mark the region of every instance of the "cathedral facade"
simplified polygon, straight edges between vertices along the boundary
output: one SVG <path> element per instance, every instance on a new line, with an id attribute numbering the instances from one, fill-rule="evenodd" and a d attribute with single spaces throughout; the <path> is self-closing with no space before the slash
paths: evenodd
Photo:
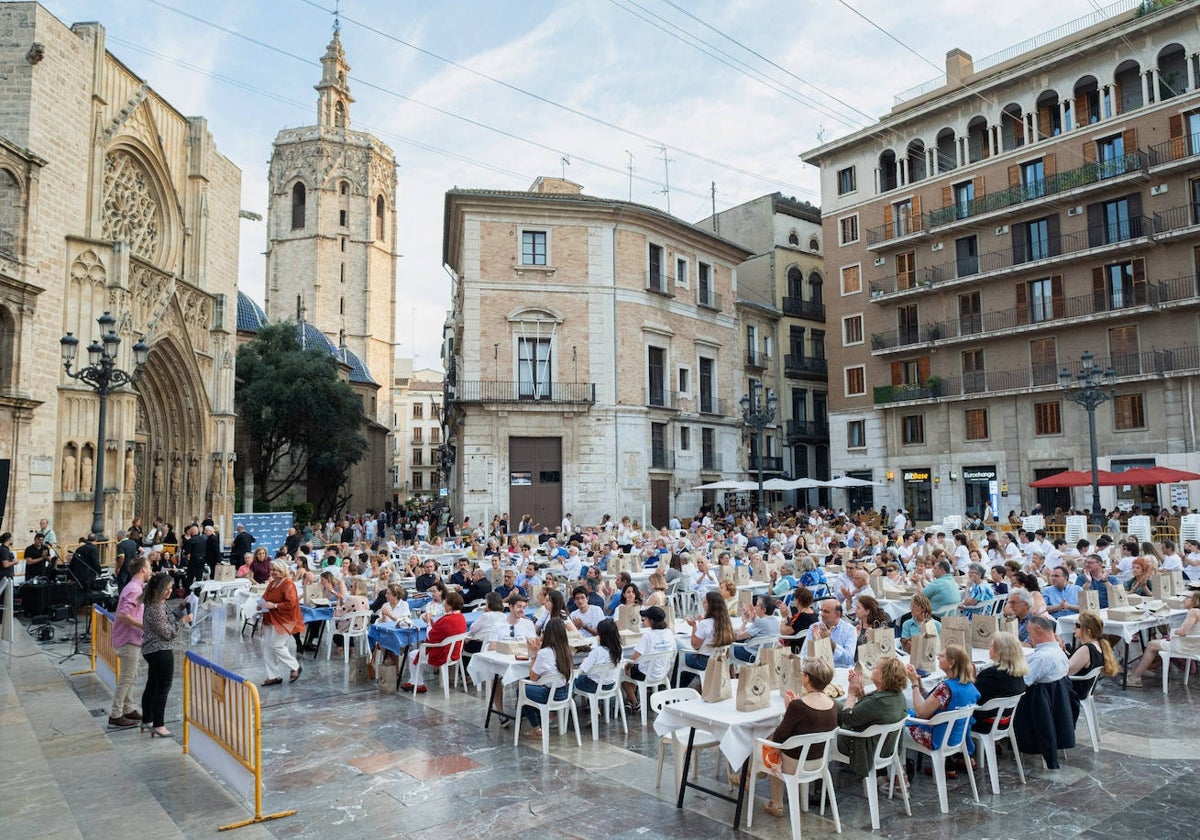
<path id="1" fill-rule="evenodd" d="M 0 64 L 5 82 L 0 88 L 0 399 L 0 530 L 12 530 L 19 546 L 41 518 L 51 519 L 62 544 L 74 542 L 91 527 L 96 460 L 104 452 L 105 529 L 110 535 L 136 517 L 161 516 L 178 526 L 209 513 L 230 531 L 234 499 L 234 343 L 241 171 L 218 152 L 203 117 L 184 117 L 105 48 L 105 28 L 93 22 L 67 26 L 36 3 L 4 3 L 0 5 Z M 151 347 L 137 384 L 110 395 L 105 435 L 98 440 L 98 399 L 90 388 L 65 375 L 59 340 L 68 331 L 81 341 L 77 366 L 88 364 L 83 348 L 101 335 L 96 319 L 111 311 L 121 340 L 117 366 L 133 371 L 132 346 L 141 338 Z"/>
<path id="2" fill-rule="evenodd" d="M 370 453 L 352 471 L 349 482 L 351 510 L 377 509 L 392 498 L 393 478 L 387 430 L 393 428 L 394 341 L 396 312 L 396 167 L 393 151 L 372 135 L 350 129 L 349 65 L 339 36 L 336 31 L 323 56 L 315 125 L 283 130 L 276 137 L 269 166 L 268 245 L 266 268 L 266 317 L 272 322 L 291 320 L 316 327 L 341 357 L 360 360 L 367 370 L 356 367 L 351 376 L 352 385 L 375 385 L 361 393 Z"/>

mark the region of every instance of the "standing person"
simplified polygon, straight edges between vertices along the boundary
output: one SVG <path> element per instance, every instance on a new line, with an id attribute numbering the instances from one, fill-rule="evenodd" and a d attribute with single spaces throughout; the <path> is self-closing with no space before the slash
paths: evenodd
<path id="1" fill-rule="evenodd" d="M 246 553 L 252 552 L 253 545 L 255 541 L 254 535 L 246 531 L 244 525 L 238 524 L 235 530 L 235 537 L 233 538 L 230 556 L 231 562 L 239 562 Z"/>
<path id="2" fill-rule="evenodd" d="M 188 526 L 185 531 L 186 537 L 182 550 L 182 554 L 186 559 L 186 574 L 184 584 L 185 589 L 190 590 L 194 582 L 202 580 L 207 552 L 207 540 L 201 533 L 198 525 L 193 524 Z"/>
<path id="3" fill-rule="evenodd" d="M 115 688 L 113 702 L 108 725 L 120 728 L 132 727 L 142 720 L 142 715 L 135 710 L 131 701 L 132 691 L 137 680 L 143 640 L 143 620 L 144 606 L 141 602 L 142 593 L 151 575 L 150 565 L 145 557 L 136 556 L 124 564 L 124 570 L 129 574 L 129 581 L 121 591 L 111 632 L 111 643 L 118 656 L 120 675 Z"/>
<path id="4" fill-rule="evenodd" d="M 37 577 L 45 577 L 53 564 L 49 548 L 45 542 L 43 534 L 35 533 L 32 544 L 26 547 L 24 552 L 25 564 L 25 581 L 30 581 Z"/>
<path id="5" fill-rule="evenodd" d="M 166 610 L 166 603 L 173 586 L 169 573 L 161 572 L 151 577 L 139 597 L 143 608 L 142 626 L 143 634 L 141 653 L 147 664 L 147 679 L 142 698 L 143 719 L 141 729 L 151 728 L 151 737 L 171 737 L 172 733 L 164 727 L 165 708 L 174 672 L 174 647 L 180 624 L 191 626 L 193 616 Z"/>
<path id="6" fill-rule="evenodd" d="M 290 578 L 288 567 L 285 561 L 277 559 L 271 562 L 270 581 L 258 605 L 264 612 L 263 620 L 265 649 L 264 656 L 268 678 L 261 685 L 268 686 L 281 684 L 284 670 L 289 671 L 289 682 L 295 682 L 303 671 L 290 649 L 289 637 L 302 631 L 304 627 L 296 586 Z"/>
<path id="7" fill-rule="evenodd" d="M 209 570 L 210 579 L 215 579 L 216 575 L 216 566 L 222 561 L 223 555 L 220 536 L 217 533 L 213 525 L 205 525 L 203 528 L 206 542 L 205 551 L 205 564 Z"/>
<path id="8" fill-rule="evenodd" d="M 0 579 L 9 578 L 13 578 L 15 573 L 15 566 L 17 561 L 11 549 L 12 540 L 12 536 L 11 532 L 5 532 L 0 537 Z"/>

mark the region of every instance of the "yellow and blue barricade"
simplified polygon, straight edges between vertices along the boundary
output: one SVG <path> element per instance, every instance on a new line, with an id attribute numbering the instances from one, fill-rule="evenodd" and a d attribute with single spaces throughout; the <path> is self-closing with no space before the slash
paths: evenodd
<path id="1" fill-rule="evenodd" d="M 257 685 L 193 652 L 187 651 L 184 664 L 183 692 L 183 750 L 194 757 L 241 795 L 254 809 L 254 818 L 220 827 L 221 831 L 296 814 L 295 809 L 267 815 L 262 814 L 262 781 L 263 771 L 261 738 L 262 714 Z"/>
<path id="2" fill-rule="evenodd" d="M 112 644 L 112 628 L 115 621 L 115 614 L 95 605 L 92 608 L 91 637 L 89 656 L 91 666 L 87 670 L 73 673 L 72 676 L 82 674 L 93 673 L 103 682 L 110 692 L 115 692 L 115 687 L 120 676 L 120 663 L 115 649 Z"/>

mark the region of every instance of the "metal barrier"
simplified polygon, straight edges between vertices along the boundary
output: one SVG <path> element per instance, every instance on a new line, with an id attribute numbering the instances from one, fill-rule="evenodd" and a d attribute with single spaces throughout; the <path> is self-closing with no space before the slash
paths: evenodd
<path id="1" fill-rule="evenodd" d="M 296 814 L 294 809 L 266 815 L 262 814 L 262 755 L 261 734 L 262 712 L 257 686 L 236 673 L 229 671 L 189 650 L 185 656 L 183 680 L 183 751 L 189 753 L 243 796 L 254 808 L 254 818 L 219 827 L 223 831 Z"/>
<path id="2" fill-rule="evenodd" d="M 94 672 L 110 691 L 114 691 L 120 676 L 120 663 L 115 649 L 112 644 L 112 627 L 115 620 L 115 615 L 94 604 L 92 608 L 91 637 L 89 656 L 90 666 L 87 670 L 72 673 L 72 676 Z"/>

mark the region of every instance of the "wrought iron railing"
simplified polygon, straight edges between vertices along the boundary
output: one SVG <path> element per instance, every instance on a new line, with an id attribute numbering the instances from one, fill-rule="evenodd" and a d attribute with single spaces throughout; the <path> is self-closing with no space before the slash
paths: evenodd
<path id="1" fill-rule="evenodd" d="M 537 383 L 505 381 L 464 381 L 460 380 L 450 389 L 453 400 L 459 403 L 548 403 L 571 404 L 595 404 L 595 383 Z"/>
<path id="2" fill-rule="evenodd" d="M 828 360 L 822 357 L 806 356 L 792 354 L 786 354 L 784 361 L 785 375 L 828 375 Z"/>
<path id="3" fill-rule="evenodd" d="M 822 302 L 814 301 L 808 301 L 798 297 L 783 297 L 782 308 L 784 315 L 823 322 L 826 317 L 826 308 Z"/>

